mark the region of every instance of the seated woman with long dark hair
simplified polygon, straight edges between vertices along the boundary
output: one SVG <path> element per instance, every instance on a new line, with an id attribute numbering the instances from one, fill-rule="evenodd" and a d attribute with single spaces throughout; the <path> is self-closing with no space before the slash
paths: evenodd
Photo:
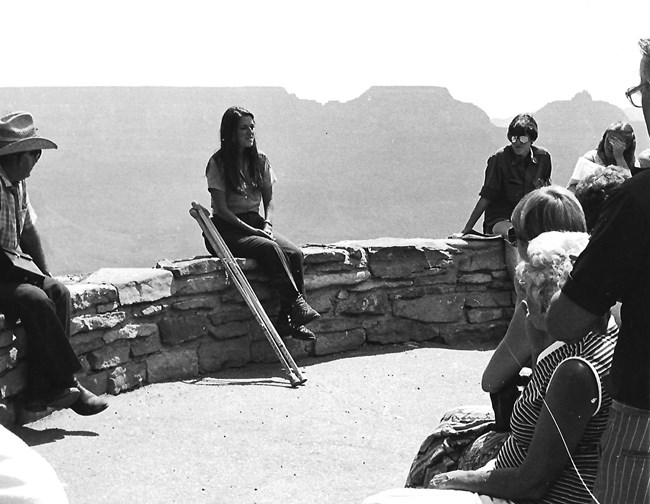
<path id="1" fill-rule="evenodd" d="M 595 171 L 598 166 L 605 167 L 611 165 L 619 166 L 627 170 L 632 174 L 637 170 L 635 157 L 636 141 L 633 127 L 627 122 L 620 121 L 611 124 L 605 131 L 596 149 L 589 151 L 579 158 L 569 181 L 567 188 L 574 193 L 579 182 Z"/>
<path id="2" fill-rule="evenodd" d="M 273 230 L 273 188 L 276 178 L 266 155 L 258 151 L 255 135 L 255 120 L 252 112 L 240 107 L 231 107 L 223 114 L 220 130 L 221 148 L 210 158 L 206 168 L 206 174 L 212 205 L 213 215 L 212 220 L 233 255 L 237 257 L 254 258 L 269 277 L 279 292 L 280 310 L 275 326 L 281 336 L 290 336 L 297 339 L 314 340 L 316 335 L 304 326 L 320 316 L 304 299 L 303 254 L 300 248 Z M 206 246 L 212 255 L 216 253 L 206 239 Z"/>
<path id="3" fill-rule="evenodd" d="M 524 261 L 517 266 L 516 279 L 523 291 L 526 303 L 526 336 L 535 358 L 535 363 L 530 381 L 515 404 L 511 419 L 512 432 L 501 449 L 495 461 L 476 471 L 453 471 L 434 476 L 428 489 L 407 488 L 386 491 L 366 499 L 363 504 L 428 503 L 432 504 L 539 503 L 591 503 L 598 462 L 598 445 L 607 421 L 611 399 L 604 390 L 602 380 L 609 373 L 618 331 L 616 326 L 605 328 L 606 317 L 597 320 L 591 332 L 579 341 L 569 344 L 555 342 L 546 329 L 545 319 L 550 299 L 564 284 L 572 268 L 573 260 L 589 242 L 587 233 L 555 232 L 542 233 L 528 244 Z"/>

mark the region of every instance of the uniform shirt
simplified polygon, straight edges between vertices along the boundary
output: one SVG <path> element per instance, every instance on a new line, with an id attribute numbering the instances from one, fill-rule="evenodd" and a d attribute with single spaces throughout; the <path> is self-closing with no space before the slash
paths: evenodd
<path id="1" fill-rule="evenodd" d="M 491 200 L 485 212 L 484 223 L 484 233 L 491 233 L 493 225 L 502 220 L 509 220 L 515 207 L 525 194 L 537 188 L 550 184 L 551 174 L 551 158 L 549 153 L 543 148 L 532 146 L 529 155 L 523 157 L 517 156 L 509 145 L 494 154 L 488 159 L 484 184 L 479 195 Z"/>
<path id="2" fill-rule="evenodd" d="M 4 171 L 0 166 L 0 246 L 13 250 L 18 250 L 20 242 L 20 235 L 24 229 L 34 225 L 37 217 L 31 205 L 27 194 L 26 185 L 24 180 L 12 184 Z"/>
<path id="3" fill-rule="evenodd" d="M 628 179 L 615 190 L 606 201 L 598 221 L 592 232 L 589 243 L 577 260 L 570 276 L 562 290 L 565 295 L 584 309 L 595 315 L 602 315 L 618 301 L 622 301 L 621 318 L 621 330 L 608 383 L 608 389 L 612 397 L 623 404 L 650 411 L 650 170 Z"/>
<path id="4" fill-rule="evenodd" d="M 206 174 L 208 185 L 208 189 L 214 189 L 222 191 L 226 193 L 226 203 L 229 209 L 235 214 L 241 214 L 249 212 L 259 212 L 262 195 L 261 189 L 254 187 L 249 180 L 244 179 L 243 186 L 239 192 L 228 189 L 225 176 L 225 170 L 222 164 L 217 162 L 214 155 L 210 160 L 206 170 Z M 277 180 L 266 155 L 259 152 L 260 160 L 263 164 L 263 187 L 271 187 Z M 213 199 L 212 204 L 213 213 L 217 210 Z"/>

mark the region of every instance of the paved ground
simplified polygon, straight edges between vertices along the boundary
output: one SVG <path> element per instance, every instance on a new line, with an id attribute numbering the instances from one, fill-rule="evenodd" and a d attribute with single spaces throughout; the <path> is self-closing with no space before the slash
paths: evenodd
<path id="1" fill-rule="evenodd" d="M 379 490 L 402 485 L 420 443 L 436 425 L 444 410 L 462 404 L 488 404 L 488 396 L 480 391 L 480 376 L 492 350 L 453 350 L 439 346 L 387 346 L 326 358 L 307 359 L 299 363 L 309 381 L 303 386 L 293 390 L 279 372 L 279 365 L 258 365 L 219 373 L 196 381 L 151 385 L 136 391 L 110 398 L 110 408 L 96 417 L 79 417 L 67 409 L 18 429 L 17 434 L 44 456 L 53 466 L 66 485 L 71 504 L 138 503 L 308 504 L 359 504 L 364 497 Z"/>

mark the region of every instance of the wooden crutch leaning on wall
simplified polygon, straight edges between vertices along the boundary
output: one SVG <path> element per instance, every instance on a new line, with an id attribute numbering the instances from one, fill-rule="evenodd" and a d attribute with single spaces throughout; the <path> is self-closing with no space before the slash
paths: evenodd
<path id="1" fill-rule="evenodd" d="M 237 262 L 211 220 L 207 209 L 196 202 L 192 202 L 192 207 L 189 212 L 199 225 L 205 236 L 216 252 L 238 290 L 241 294 L 267 338 L 274 352 L 280 361 L 292 386 L 302 385 L 306 381 L 287 348 L 273 325 L 248 281 Z"/>

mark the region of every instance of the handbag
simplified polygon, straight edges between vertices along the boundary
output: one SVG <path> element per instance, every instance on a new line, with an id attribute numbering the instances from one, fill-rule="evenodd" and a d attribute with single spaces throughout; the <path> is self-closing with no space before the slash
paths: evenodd
<path id="1" fill-rule="evenodd" d="M 41 287 L 46 276 L 35 263 L 31 256 L 20 251 L 7 248 L 1 247 L 2 253 L 0 253 L 0 280 L 6 282 L 27 283 Z"/>

